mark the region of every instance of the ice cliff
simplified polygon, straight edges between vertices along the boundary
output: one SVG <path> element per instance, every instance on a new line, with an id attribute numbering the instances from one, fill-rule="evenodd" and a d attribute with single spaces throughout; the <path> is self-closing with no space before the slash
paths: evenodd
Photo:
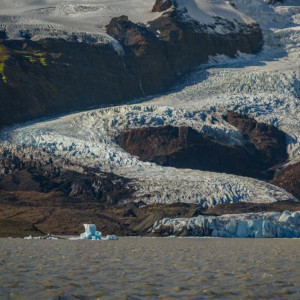
<path id="1" fill-rule="evenodd" d="M 166 218 L 155 223 L 152 229 L 152 232 L 163 236 L 168 235 L 193 236 L 228 237 L 251 238 L 300 238 L 300 211 L 292 213 L 289 210 L 282 213 L 277 212 L 263 213 L 254 213 L 218 216 L 219 217 L 201 215 L 190 219 L 184 218 L 172 219 Z"/>

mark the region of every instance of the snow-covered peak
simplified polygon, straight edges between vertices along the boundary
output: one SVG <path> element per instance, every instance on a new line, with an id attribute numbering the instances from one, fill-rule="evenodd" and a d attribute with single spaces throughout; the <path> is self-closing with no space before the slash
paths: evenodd
<path id="1" fill-rule="evenodd" d="M 8 33 L 9 38 L 14 39 L 18 39 L 20 30 L 29 32 L 35 40 L 48 37 L 65 37 L 74 34 L 79 34 L 92 35 L 93 39 L 99 42 L 110 39 L 106 34 L 105 27 L 113 17 L 118 17 L 122 15 L 128 16 L 131 21 L 135 22 L 146 23 L 153 20 L 161 15 L 161 13 L 151 13 L 154 1 L 142 0 L 45 0 L 9 1 L 5 0 L 0 2 L 0 28 L 5 29 Z"/>
<path id="2" fill-rule="evenodd" d="M 89 40 L 94 40 L 101 43 L 111 40 L 106 34 L 105 27 L 113 17 L 118 17 L 125 14 L 133 22 L 146 24 L 162 15 L 164 12 L 151 12 L 155 2 L 154 0 L 30 0 L 18 1 L 2 0 L 0 3 L 0 28 L 5 29 L 10 39 L 16 39 L 20 38 L 20 31 L 31 33 L 32 39 L 36 40 L 49 37 L 54 38 L 56 37 L 63 38 L 76 34 L 79 40 L 87 40 L 84 36 L 89 35 Z M 177 0 L 179 10 L 186 8 L 187 10 L 186 16 L 197 21 L 202 24 L 214 24 L 216 21 L 216 17 L 229 20 L 241 24 L 249 24 L 255 21 L 235 9 L 228 1 L 220 0 Z"/>
<path id="3" fill-rule="evenodd" d="M 178 9 L 182 10 L 186 9 L 189 16 L 197 21 L 202 24 L 215 24 L 215 18 L 222 18 L 227 20 L 244 24 L 251 24 L 256 22 L 249 17 L 242 13 L 237 10 L 229 1 L 217 0 L 177 0 Z"/>

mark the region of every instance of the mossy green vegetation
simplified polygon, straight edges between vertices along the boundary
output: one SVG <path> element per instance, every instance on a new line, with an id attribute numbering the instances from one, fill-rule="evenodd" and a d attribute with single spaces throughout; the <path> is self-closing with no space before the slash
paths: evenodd
<path id="1" fill-rule="evenodd" d="M 43 66 L 47 66 L 46 56 L 45 58 L 46 53 L 32 48 L 30 47 L 29 47 L 25 50 L 21 50 L 23 51 L 18 50 L 14 50 L 13 53 L 19 55 L 21 55 L 26 58 L 29 62 L 33 64 L 35 63 L 39 63 L 43 65 Z"/>
<path id="2" fill-rule="evenodd" d="M 20 55 L 27 59 L 29 62 L 33 64 L 38 63 L 45 67 L 46 65 L 47 67 L 47 62 L 45 57 L 45 53 L 43 52 L 38 51 L 34 49 L 28 49 L 23 51 L 10 49 L 8 48 L 4 45 L 0 43 L 0 77 L 2 81 L 2 82 L 7 84 L 8 82 L 7 78 L 5 74 L 5 69 L 7 60 L 13 55 Z"/>
<path id="3" fill-rule="evenodd" d="M 20 55 L 22 53 L 25 58 L 29 60 L 30 63 L 39 63 L 44 66 L 47 66 L 46 58 L 45 57 L 45 53 L 39 52 L 35 52 L 35 50 L 31 51 L 33 52 L 27 51 L 19 51 Z"/>
<path id="4" fill-rule="evenodd" d="M 33 57 L 32 56 L 24 55 L 24 57 L 28 60 L 29 60 L 30 63 L 35 63 L 36 61 L 37 60 Z"/>
<path id="5" fill-rule="evenodd" d="M 0 76 L 2 80 L 2 82 L 7 83 L 7 77 L 5 75 L 5 64 L 7 60 L 8 60 L 10 56 L 9 57 L 9 52 L 7 48 L 4 45 L 0 44 Z"/>
<path id="6" fill-rule="evenodd" d="M 47 66 L 46 59 L 42 57 L 42 58 L 39 59 L 39 61 L 43 66 Z"/>

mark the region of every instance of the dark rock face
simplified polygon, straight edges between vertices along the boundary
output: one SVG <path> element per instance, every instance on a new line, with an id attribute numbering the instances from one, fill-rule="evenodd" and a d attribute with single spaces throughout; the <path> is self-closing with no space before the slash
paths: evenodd
<path id="1" fill-rule="evenodd" d="M 241 202 L 229 204 L 219 204 L 212 208 L 201 213 L 205 215 L 209 215 L 218 216 L 228 214 L 240 214 L 247 213 L 270 212 L 283 212 L 287 210 L 294 212 L 300 210 L 300 202 L 284 201 L 272 203 L 245 203 Z"/>
<path id="2" fill-rule="evenodd" d="M 265 0 L 266 3 L 271 4 L 283 3 L 285 1 L 283 0 Z"/>
<path id="3" fill-rule="evenodd" d="M 277 173 L 276 174 L 273 180 L 269 182 L 280 187 L 284 189 L 292 194 L 299 199 L 300 199 L 300 163 L 295 163 L 297 164 L 290 165 L 284 168 Z"/>
<path id="4" fill-rule="evenodd" d="M 234 112 L 230 112 L 225 116 L 225 120 L 232 125 L 238 129 L 243 133 L 245 138 L 253 147 L 248 150 L 253 153 L 259 162 L 266 169 L 276 165 L 282 163 L 288 159 L 288 155 L 286 149 L 286 141 L 285 134 L 279 130 L 275 127 L 267 124 L 258 122 L 244 115 L 239 114 Z"/>
<path id="5" fill-rule="evenodd" d="M 152 75 L 153 63 L 155 72 L 154 76 L 160 76 L 160 66 L 163 74 L 168 78 L 175 78 L 175 74 L 185 73 L 190 71 L 198 65 L 206 61 L 210 55 L 215 55 L 221 53 L 233 57 L 239 51 L 247 53 L 256 53 L 261 49 L 263 39 L 261 30 L 259 26 L 255 24 L 251 25 L 240 25 L 240 29 L 236 30 L 236 25 L 229 21 L 222 19 L 216 19 L 216 25 L 202 25 L 195 21 L 191 20 L 187 21 L 183 12 L 174 9 L 149 23 L 148 27 L 135 24 L 129 21 L 127 17 L 123 16 L 113 19 L 107 27 L 107 32 L 121 43 L 125 49 L 125 53 L 131 58 L 127 62 L 125 57 L 126 65 L 131 66 L 133 61 L 135 65 L 143 67 L 146 64 Z M 211 33 L 218 24 L 227 27 L 229 33 L 225 34 Z M 133 52 L 138 58 L 132 56 Z M 142 81 L 144 87 L 146 81 Z"/>
<path id="6" fill-rule="evenodd" d="M 0 40 L 2 40 L 7 39 L 7 35 L 5 31 L 4 30 L 0 30 Z"/>
<path id="7" fill-rule="evenodd" d="M 173 5 L 173 1 L 171 0 L 156 0 L 156 2 L 152 10 L 152 12 L 162 12 L 172 7 Z"/>
<path id="8" fill-rule="evenodd" d="M 111 36 L 118 40 L 126 49 L 126 50 L 131 51 L 133 55 L 138 56 L 146 55 L 150 53 L 156 49 L 152 49 L 153 45 L 155 48 L 155 44 L 160 44 L 159 40 L 156 38 L 154 34 L 147 30 L 144 26 L 138 25 L 130 21 L 127 16 L 122 16 L 117 18 L 113 18 L 110 23 L 107 27 L 107 33 Z M 156 50 L 163 50 L 162 48 Z"/>
<path id="9" fill-rule="evenodd" d="M 175 82 L 179 75 L 190 71 L 196 66 L 206 61 L 209 55 L 222 54 L 233 56 L 237 51 L 252 53 L 259 51 L 262 44 L 262 34 L 258 25 L 241 26 L 238 31 L 231 22 L 223 20 L 217 20 L 229 28 L 229 34 L 208 33 L 207 26 L 201 25 L 193 21 L 186 22 L 184 15 L 175 8 L 146 26 L 132 23 L 126 16 L 112 19 L 107 28 L 107 33 L 117 39 L 124 49 L 124 55 L 120 55 L 113 49 L 112 45 L 101 45 L 81 43 L 74 41 L 48 39 L 37 41 L 33 41 L 29 38 L 17 41 L 5 40 L 5 32 L 0 34 L 0 126 L 21 122 L 45 116 L 93 107 L 119 104 L 129 100 L 164 91 Z M 156 2 L 162 7 L 171 3 L 169 0 Z M 209 28 L 210 32 L 215 28 Z"/>
<path id="10" fill-rule="evenodd" d="M 143 96 L 140 86 L 138 75 L 126 69 L 122 58 L 108 45 L 89 45 L 89 44 L 48 39 L 39 42 L 23 41 L 5 41 L 0 48 L 0 60 L 1 58 L 1 49 L 5 59 L 4 71 L 5 77 L 0 75 L 0 127 L 14 122 L 20 122 L 41 117 L 95 106 L 115 104 L 134 98 Z M 151 88 L 159 90 L 163 88 L 164 81 L 159 88 L 157 81 Z"/>
<path id="11" fill-rule="evenodd" d="M 141 128 L 122 133 L 118 138 L 119 145 L 128 152 L 139 157 L 142 160 L 156 163 L 163 166 L 170 166 L 178 168 L 187 168 L 227 173 L 264 179 L 268 179 L 272 176 L 272 172 L 267 172 L 268 169 L 277 164 L 284 161 L 287 157 L 285 146 L 284 134 L 276 129 L 264 124 L 258 123 L 254 120 L 237 115 L 235 115 L 235 121 L 239 120 L 240 124 L 235 124 L 244 134 L 248 142 L 242 147 L 225 145 L 204 134 L 199 133 L 191 128 L 185 127 L 178 128 L 170 126 L 150 128 Z M 228 114 L 228 119 L 230 119 L 232 114 Z"/>
<path id="12" fill-rule="evenodd" d="M 229 21 L 222 19 L 216 19 L 216 24 L 211 26 L 199 24 L 197 21 L 191 20 L 187 21 L 184 13 L 175 9 L 149 23 L 150 25 L 149 30 L 155 33 L 159 32 L 159 38 L 166 43 L 166 56 L 173 70 L 178 73 L 190 72 L 196 66 L 207 61 L 209 56 L 221 53 L 233 57 L 239 51 L 246 53 L 256 53 L 261 49 L 263 41 L 262 32 L 258 24 L 248 25 L 240 25 L 239 30 L 236 30 L 236 25 Z M 218 24 L 225 27 L 230 33 L 225 34 L 211 33 L 208 31 L 213 31 Z"/>
<path id="13" fill-rule="evenodd" d="M 125 15 L 118 18 L 113 18 L 107 28 L 107 33 L 119 41 L 126 53 L 122 59 L 128 73 L 131 74 L 135 74 L 136 81 L 138 85 L 138 95 L 143 96 L 148 95 L 155 92 L 164 90 L 164 88 L 169 86 L 176 80 L 176 76 L 166 56 L 165 50 L 166 48 L 166 44 L 156 37 L 155 33 L 149 31 L 146 27 L 132 23 Z"/>

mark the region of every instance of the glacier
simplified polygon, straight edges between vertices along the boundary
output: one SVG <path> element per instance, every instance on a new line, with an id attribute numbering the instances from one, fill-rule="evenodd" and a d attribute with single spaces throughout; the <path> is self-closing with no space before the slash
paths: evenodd
<path id="1" fill-rule="evenodd" d="M 143 162 L 126 152 L 117 144 L 116 139 L 120 132 L 127 129 L 144 126 L 159 126 L 163 125 L 184 126 L 189 126 L 200 132 L 204 132 L 225 143 L 233 145 L 239 145 L 243 143 L 243 137 L 241 133 L 222 119 L 222 113 L 217 113 L 187 109 L 175 109 L 164 107 L 135 105 L 101 109 L 62 117 L 58 119 L 12 127 L 2 132 L 0 146 L 12 152 L 19 157 L 30 160 L 30 157 L 38 157 L 40 161 L 48 161 L 50 155 L 54 162 L 60 165 L 72 162 L 65 167 L 81 172 L 82 167 L 89 167 L 101 171 L 110 172 L 131 179 L 130 186 L 136 191 L 130 200 L 142 201 L 148 204 L 160 203 L 167 204 L 178 202 L 196 203 L 206 208 L 211 207 L 219 203 L 231 203 L 240 201 L 244 202 L 265 203 L 296 199 L 282 189 L 268 183 L 250 178 L 227 174 L 159 166 L 153 163 Z"/>
<path id="2" fill-rule="evenodd" d="M 294 212 L 286 211 L 282 213 L 277 212 L 240 214 L 217 216 L 205 216 L 201 215 L 197 217 L 188 219 L 181 218 L 175 219 L 166 218 L 155 223 L 152 228 L 151 232 L 166 235 L 203 236 L 217 237 L 254 238 L 300 238 L 300 211 Z"/>
<path id="3" fill-rule="evenodd" d="M 55 163 L 71 162 L 65 167 L 81 172 L 84 166 L 106 172 L 110 172 L 131 179 L 130 184 L 136 191 L 130 201 L 142 201 L 146 204 L 179 202 L 196 203 L 206 208 L 212 207 L 219 203 L 232 203 L 239 202 L 266 203 L 295 199 L 292 195 L 273 185 L 255 179 L 226 174 L 191 170 L 180 170 L 144 162 L 126 152 L 118 146 L 116 139 L 120 132 L 133 128 L 168 125 L 177 126 L 188 126 L 200 132 L 206 133 L 218 140 L 231 145 L 241 145 L 244 141 L 241 133 L 222 119 L 222 115 L 228 111 L 235 111 L 252 117 L 258 121 L 274 125 L 286 134 L 289 163 L 300 161 L 300 113 L 299 109 L 300 87 L 300 6 L 298 1 L 286 1 L 282 4 L 271 6 L 260 0 L 235 0 L 234 3 L 239 11 L 243 12 L 259 23 L 263 30 L 265 42 L 262 52 L 256 55 L 246 55 L 241 53 L 234 59 L 222 56 L 212 57 L 207 65 L 201 66 L 185 78 L 168 93 L 140 99 L 122 106 L 96 109 L 19 125 L 11 126 L 2 130 L 0 134 L 0 148 L 27 160 L 33 156 L 47 162 L 50 155 Z M 142 1 L 143 5 L 153 6 L 152 1 Z M 7 16 L 12 12 L 7 0 Z M 112 4 L 117 8 L 121 1 L 113 1 Z M 22 15 L 24 7 L 18 12 Z"/>

